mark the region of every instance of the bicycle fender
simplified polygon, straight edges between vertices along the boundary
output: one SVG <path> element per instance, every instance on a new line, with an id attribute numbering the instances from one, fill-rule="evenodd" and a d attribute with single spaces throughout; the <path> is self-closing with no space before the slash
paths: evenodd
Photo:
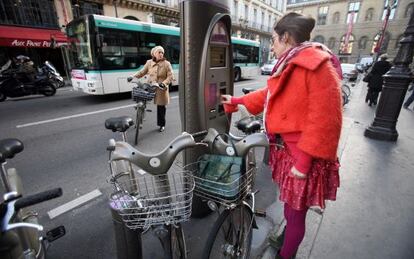
<path id="1" fill-rule="evenodd" d="M 243 201 L 243 205 L 244 205 L 250 209 L 248 210 L 252 217 L 252 225 L 253 229 L 258 229 L 258 226 L 256 221 L 255 218 L 254 212 L 252 208 L 249 203 L 248 203 L 245 201 Z"/>

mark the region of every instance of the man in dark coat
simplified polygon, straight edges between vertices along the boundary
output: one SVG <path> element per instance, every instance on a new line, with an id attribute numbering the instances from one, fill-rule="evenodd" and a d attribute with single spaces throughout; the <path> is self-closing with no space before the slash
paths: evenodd
<path id="1" fill-rule="evenodd" d="M 382 89 L 383 84 L 383 80 L 382 76 L 391 68 L 391 64 L 387 61 L 388 57 L 388 55 L 387 54 L 383 54 L 379 57 L 379 61 L 376 62 L 373 66 L 371 72 L 370 70 L 371 76 L 368 82 L 368 92 L 365 101 L 370 103 L 367 105 L 371 106 L 372 104 L 376 105 L 377 103 L 378 96 Z"/>

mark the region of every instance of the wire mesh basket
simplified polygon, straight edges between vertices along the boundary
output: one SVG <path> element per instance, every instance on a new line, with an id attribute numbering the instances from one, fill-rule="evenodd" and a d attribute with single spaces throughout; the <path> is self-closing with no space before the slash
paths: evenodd
<path id="1" fill-rule="evenodd" d="M 142 101 L 149 101 L 153 100 L 155 96 L 155 92 L 151 92 L 146 90 L 139 87 L 133 87 L 131 94 L 132 98 L 135 102 Z"/>
<path id="2" fill-rule="evenodd" d="M 147 173 L 143 175 L 139 174 L 134 178 L 131 179 L 128 177 L 116 182 L 117 187 L 117 191 L 111 194 L 110 199 L 110 205 L 121 217 L 124 223 L 128 228 L 133 229 L 141 228 L 144 229 L 151 226 L 167 224 L 175 224 L 189 220 L 191 213 L 191 209 L 194 186 L 194 179 L 190 174 L 176 171 L 172 171 L 167 174 L 153 176 Z"/>
<path id="3" fill-rule="evenodd" d="M 210 200 L 217 202 L 226 206 L 231 206 L 238 203 L 247 196 L 251 189 L 254 178 L 253 174 L 254 172 L 253 168 L 249 169 L 250 170 L 244 172 L 240 172 L 236 177 L 231 178 L 231 181 L 225 183 L 223 182 L 210 180 L 201 175 L 201 170 L 202 166 L 200 161 L 194 163 L 186 165 L 184 168 L 186 173 L 191 173 L 194 179 L 195 185 L 194 193 L 198 196 L 205 199 Z"/>

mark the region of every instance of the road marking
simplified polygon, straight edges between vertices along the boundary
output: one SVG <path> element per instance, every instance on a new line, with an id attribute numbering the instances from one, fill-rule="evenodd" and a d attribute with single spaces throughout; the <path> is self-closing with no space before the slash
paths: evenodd
<path id="1" fill-rule="evenodd" d="M 50 218 L 51 219 L 52 219 L 60 215 L 77 207 L 89 201 L 98 197 L 103 194 L 98 190 L 100 189 L 96 189 L 94 190 L 69 202 L 49 211 L 48 214 Z"/>
<path id="2" fill-rule="evenodd" d="M 110 111 L 127 108 L 132 107 L 137 104 L 132 104 L 128 105 L 111 108 L 101 110 L 78 114 L 68 116 L 60 117 L 52 119 L 41 121 L 24 124 L 18 125 L 17 124 L 16 128 L 21 128 L 26 127 L 43 124 L 58 121 L 65 120 L 73 118 L 81 117 L 105 112 Z"/>
<path id="3" fill-rule="evenodd" d="M 122 106 L 112 108 L 84 113 L 67 116 L 46 120 L 29 123 L 25 124 L 17 125 L 16 128 L 22 128 L 32 126 L 49 123 L 59 121 L 64 120 L 81 117 L 90 115 L 97 114 L 109 111 L 113 111 L 115 110 L 127 108 L 135 106 L 137 104 L 132 104 L 128 105 Z M 179 97 L 177 96 L 173 96 L 169 99 L 176 99 Z"/>

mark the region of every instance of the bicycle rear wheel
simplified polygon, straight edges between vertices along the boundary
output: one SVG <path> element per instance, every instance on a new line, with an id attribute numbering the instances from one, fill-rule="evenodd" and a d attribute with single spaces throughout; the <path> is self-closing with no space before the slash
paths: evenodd
<path id="1" fill-rule="evenodd" d="M 169 225 L 170 247 L 170 258 L 173 259 L 186 259 L 187 257 L 187 252 L 186 248 L 184 232 L 180 223 L 178 226 Z"/>
<path id="2" fill-rule="evenodd" d="M 347 104 L 349 101 L 349 99 L 346 93 L 342 90 L 341 92 L 342 94 L 342 102 L 343 106 Z"/>
<path id="3" fill-rule="evenodd" d="M 138 105 L 136 113 L 136 129 L 134 143 L 136 145 L 138 144 L 138 140 L 140 128 L 143 122 L 143 119 L 145 106 L 144 106 L 139 107 Z"/>
<path id="4" fill-rule="evenodd" d="M 203 259 L 234 258 L 249 258 L 252 238 L 252 226 L 253 220 L 251 211 L 247 206 L 242 205 L 230 210 L 225 210 L 221 213 L 208 237 L 206 245 L 203 252 Z"/>
<path id="5" fill-rule="evenodd" d="M 342 84 L 341 88 L 343 92 L 347 95 L 348 98 L 348 100 L 351 94 L 351 91 L 350 87 L 346 84 Z"/>

